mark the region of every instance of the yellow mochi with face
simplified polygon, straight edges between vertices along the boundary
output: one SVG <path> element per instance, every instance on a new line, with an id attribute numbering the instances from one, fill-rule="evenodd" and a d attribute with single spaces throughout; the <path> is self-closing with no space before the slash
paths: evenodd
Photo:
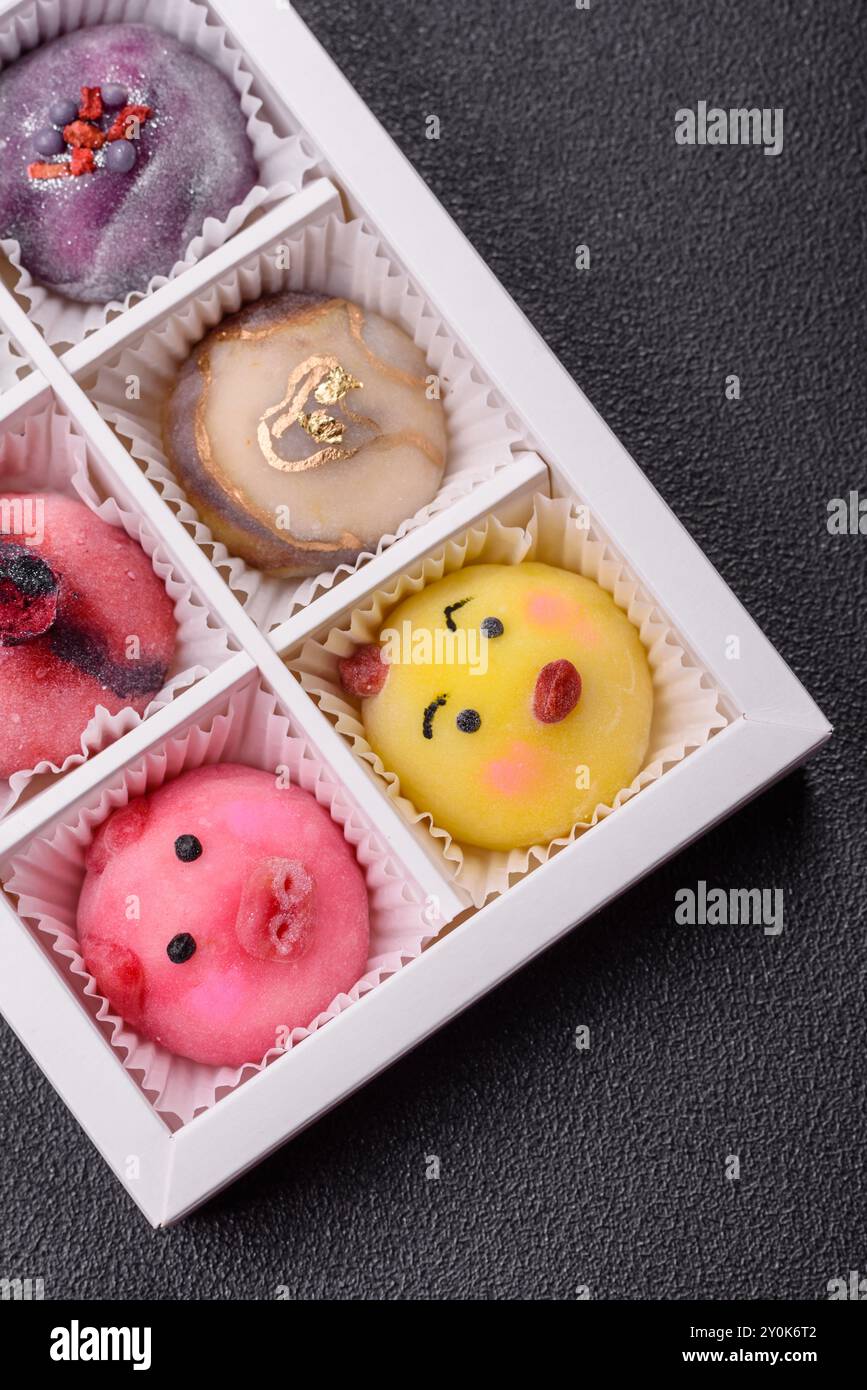
<path id="1" fill-rule="evenodd" d="M 399 776 L 401 793 L 461 843 L 503 851 L 544 843 L 591 819 L 598 803 L 609 803 L 640 772 L 647 751 L 653 707 L 652 677 L 639 633 L 607 593 L 594 582 L 573 573 L 539 563 L 469 566 L 428 586 L 392 610 L 380 635 L 381 657 L 388 670 L 382 689 L 361 702 L 366 737 L 386 768 Z"/>

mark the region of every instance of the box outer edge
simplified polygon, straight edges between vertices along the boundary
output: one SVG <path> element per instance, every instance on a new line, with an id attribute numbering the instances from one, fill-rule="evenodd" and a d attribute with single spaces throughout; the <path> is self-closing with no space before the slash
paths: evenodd
<path id="1" fill-rule="evenodd" d="M 676 851 L 808 756 L 824 740 L 831 726 L 504 291 L 294 13 L 284 12 L 279 23 L 292 19 L 297 51 L 292 51 L 291 80 L 299 79 L 292 92 L 291 108 L 297 112 L 299 92 L 303 95 L 301 120 L 354 193 L 359 163 L 363 166 L 372 146 L 384 163 L 379 189 L 365 190 L 362 202 L 416 279 L 435 302 L 450 304 L 456 310 L 450 321 L 458 336 L 473 345 L 473 354 L 507 400 L 523 408 L 523 390 L 516 401 L 511 366 L 523 355 L 548 385 L 542 399 L 551 398 L 549 425 L 540 436 L 545 450 L 618 540 L 618 545 L 640 573 L 641 544 L 631 545 L 629 515 L 618 507 L 616 494 L 625 481 L 633 494 L 632 511 L 661 508 L 668 520 L 667 534 L 679 558 L 666 566 L 669 576 L 677 569 L 682 587 L 684 559 L 692 572 L 698 563 L 706 582 L 691 607 L 704 617 L 709 603 L 721 609 L 725 617 L 746 621 L 756 636 L 756 649 L 740 665 L 728 687 L 741 701 L 747 717 L 715 737 L 701 758 L 690 758 L 596 829 L 594 840 L 604 835 L 608 849 L 599 851 L 600 873 L 618 840 L 636 825 L 636 811 L 666 787 L 669 797 L 687 781 L 691 788 L 700 767 L 704 775 L 679 808 L 705 818 L 694 821 L 678 844 L 668 843 L 654 860 L 637 869 L 630 883 Z M 152 1152 L 160 1148 L 165 1193 L 144 1202 L 119 1166 L 121 1150 L 129 1144 L 119 1143 L 112 1110 L 112 1132 L 103 1136 L 98 1121 L 107 1108 L 90 1104 L 93 1094 L 90 1083 L 76 1088 L 74 1077 L 65 1086 L 54 1079 L 58 1053 L 45 1062 L 45 1048 L 39 1043 L 40 1010 L 14 1009 L 24 1025 L 19 1035 L 151 1221 L 176 1220 L 383 1068 L 628 885 L 620 881 L 576 918 L 568 905 L 568 885 L 577 858 L 554 858 L 541 876 L 531 875 L 474 920 L 475 933 L 454 932 L 429 956 L 439 974 L 449 974 L 458 965 L 455 957 L 479 958 L 482 968 L 469 994 L 460 975 L 452 996 L 453 1009 L 420 1028 L 422 1016 L 409 1010 L 410 997 L 397 1007 L 391 1002 L 402 979 L 415 981 L 411 966 L 318 1034 L 331 1049 L 346 1050 L 335 1032 L 376 997 L 389 999 L 389 1013 L 405 1014 L 404 1026 L 392 1030 L 388 1047 L 366 1064 L 368 1069 L 344 1086 L 340 1065 L 332 1066 L 331 1096 L 324 1104 L 311 1107 L 292 1131 L 273 1136 L 241 1165 L 216 1175 L 216 1182 L 196 1192 L 184 1165 L 187 1156 L 202 1142 L 210 1143 L 214 1125 L 261 1080 L 280 1074 L 271 1068 L 171 1138 L 148 1105 L 144 1105 L 106 1043 L 104 1060 L 126 1088 L 132 1134 L 140 1127 L 151 1130 L 151 1119 L 165 1135 L 165 1145 L 148 1143 Z M 60 389 L 57 360 L 13 298 L 6 326 L 37 370 L 5 394 L 32 401 L 46 386 L 54 390 L 80 429 L 89 436 L 79 418 L 80 402 L 74 393 Z M 241 0 L 212 0 L 212 7 L 228 21 L 251 59 L 268 74 L 274 53 L 268 51 L 268 34 L 273 38 L 274 14 L 266 24 L 258 42 L 246 35 L 266 17 L 252 10 L 245 17 Z M 501 950 L 492 963 L 482 956 L 482 941 L 495 933 L 505 938 L 513 933 L 528 891 L 533 921 L 544 920 L 547 909 L 558 913 L 556 927 L 520 941 L 519 955 L 504 956 Z M 678 623 L 710 670 L 716 667 L 707 655 L 705 623 L 696 621 L 703 638 L 698 641 L 689 621 L 682 621 L 682 604 L 668 601 L 657 577 L 648 585 L 677 616 Z M 409 205 L 409 192 L 423 195 L 428 227 L 417 237 L 401 208 L 398 188 Z M 423 274 L 429 244 L 452 263 L 446 274 L 453 275 L 445 295 L 437 288 L 442 272 Z M 576 439 L 576 423 L 588 436 L 587 452 L 595 456 L 573 464 L 562 459 L 564 438 Z M 355 123 L 356 157 L 347 161 L 335 120 L 348 119 Z M 75 1007 L 78 1021 L 93 1031 L 60 977 L 46 983 L 46 995 L 57 985 Z M 721 749 L 749 746 L 749 756 L 721 763 Z M 334 103 L 321 102 L 323 76 L 334 83 Z M 20 935 L 27 931 L 5 900 L 0 905 Z M 466 302 L 478 276 L 484 309 Z M 523 373 L 527 391 L 539 390 L 537 376 L 531 371 Z M 497 351 L 497 339 L 509 334 L 516 347 Z M 321 1054 L 310 1071 L 324 1071 L 325 1057 Z M 179 287 L 179 297 L 187 291 L 185 277 L 171 283 Z M 717 768 L 712 786 L 707 783 L 710 762 Z M 2 934 L 7 959 L 12 932 Z M 34 961 L 39 955 L 38 945 L 27 939 Z M 269 79 L 279 92 L 290 81 Z M 9 4 L 1 7 L 4 15 L 20 6 Z M 452 942 L 470 942 L 458 952 Z M 343 1056 L 344 1069 L 357 1059 Z M 37 335 L 28 343 L 24 327 Z M 213 279 L 213 262 L 208 267 L 207 281 Z M 39 981 L 32 962 L 28 971 Z M 128 337 L 125 323 L 119 341 Z M 312 120 L 304 117 L 305 109 L 312 111 Z M 291 1056 L 282 1064 L 288 1073 Z M 531 420 L 539 406 L 526 413 Z M 652 554 L 650 571 L 656 577 Z"/>

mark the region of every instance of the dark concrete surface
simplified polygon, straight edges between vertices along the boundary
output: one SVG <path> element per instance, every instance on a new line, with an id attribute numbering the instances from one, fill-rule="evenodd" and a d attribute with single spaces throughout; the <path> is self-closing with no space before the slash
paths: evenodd
<path id="1" fill-rule="evenodd" d="M 0 1274 L 44 1276 L 48 1298 L 262 1299 L 284 1284 L 296 1298 L 572 1298 L 585 1285 L 594 1298 L 822 1298 L 829 1278 L 867 1267 L 865 1204 L 865 620 L 867 537 L 827 534 L 828 499 L 867 486 L 865 392 L 865 143 L 867 7 L 846 0 L 596 0 L 582 13 L 568 0 L 299 0 L 298 9 L 836 725 L 835 739 L 814 761 L 648 879 L 178 1228 L 153 1235 L 8 1028 L 1 1032 Z M 774 159 L 753 148 L 679 149 L 674 142 L 674 110 L 699 102 L 785 108 L 784 150 Z M 776 939 L 753 927 L 676 927 L 674 892 L 699 880 L 726 887 L 782 887 L 786 927 Z M 591 245 L 591 271 L 573 271 L 576 243 Z M 740 375 L 741 401 L 724 400 L 727 374 Z M 591 1051 L 575 1051 L 574 1029 L 589 1024 Z M 425 139 L 425 116 L 442 119 L 440 141 Z M 441 1180 L 425 1180 L 428 1154 L 440 1156 Z M 740 1156 L 740 1180 L 723 1176 L 728 1154 Z"/>

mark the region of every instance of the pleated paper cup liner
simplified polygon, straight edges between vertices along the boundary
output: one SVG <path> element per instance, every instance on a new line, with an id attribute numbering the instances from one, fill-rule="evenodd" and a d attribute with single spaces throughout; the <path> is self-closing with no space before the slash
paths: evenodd
<path id="1" fill-rule="evenodd" d="M 29 363 L 25 357 L 19 354 L 12 341 L 6 333 L 0 330 L 0 393 L 4 392 L 15 385 L 21 379 L 19 372 L 26 376 L 29 372 Z"/>
<path id="2" fill-rule="evenodd" d="M 517 449 L 527 447 L 518 422 L 489 385 L 431 305 L 391 257 L 382 241 L 360 220 L 345 223 L 333 215 L 254 258 L 203 293 L 100 371 L 89 391 L 100 412 L 126 441 L 151 481 L 205 549 L 261 630 L 268 632 L 334 584 L 510 463 Z M 351 565 L 345 564 L 314 577 L 290 580 L 270 577 L 233 556 L 200 519 L 170 467 L 163 448 L 163 422 L 166 403 L 180 366 L 208 331 L 247 302 L 287 290 L 315 291 L 350 300 L 399 324 L 426 354 L 431 373 L 440 380 L 448 436 L 446 468 L 436 498 Z M 135 380 L 138 399 L 130 400 L 129 381 Z"/>
<path id="3" fill-rule="evenodd" d="M 195 0 L 39 0 L 0 25 L 0 63 L 4 68 L 37 46 L 77 29 L 111 23 L 144 23 L 171 35 L 215 66 L 236 90 L 259 171 L 259 181 L 225 219 L 209 217 L 180 260 L 150 281 L 144 294 L 137 291 L 104 305 L 71 300 L 34 280 L 22 263 L 19 242 L 11 238 L 0 241 L 0 248 L 15 272 L 14 292 L 26 302 L 28 314 L 51 345 L 74 344 L 141 299 L 146 298 L 225 243 L 258 212 L 299 190 L 319 163 L 319 155 L 308 138 L 300 133 L 281 135 L 271 125 L 241 51 L 234 46 L 224 26 L 214 23 L 211 11 Z"/>
<path id="4" fill-rule="evenodd" d="M 5 881 L 6 890 L 17 898 L 19 915 L 47 939 L 60 965 L 131 1074 L 171 1128 L 184 1124 L 328 1023 L 418 955 L 435 934 L 421 889 L 410 883 L 371 824 L 306 742 L 293 736 L 288 719 L 278 712 L 275 697 L 250 681 L 229 696 L 225 711 L 169 740 L 120 773 L 110 786 L 94 795 L 93 801 L 11 861 Z M 179 1056 L 137 1034 L 111 1008 L 84 965 L 76 928 L 78 902 L 85 873 L 84 858 L 98 826 L 118 807 L 143 794 L 153 792 L 186 771 L 220 763 L 241 763 L 267 770 L 312 794 L 341 828 L 366 878 L 370 917 L 370 951 L 365 973 L 348 993 L 340 994 L 305 1027 L 294 1028 L 281 1045 L 237 1068 L 204 1065 Z"/>
<path id="5" fill-rule="evenodd" d="M 624 562 L 594 528 L 585 508 L 570 500 L 538 495 L 529 502 L 526 528 L 506 526 L 493 516 L 378 590 L 342 624 L 332 629 L 323 642 L 310 638 L 287 664 L 352 747 L 356 756 L 374 770 L 381 788 L 409 823 L 420 831 L 425 828 L 442 853 L 442 866 L 478 907 L 609 815 L 726 725 L 718 693 L 709 676 L 692 662 L 673 627 Z M 597 805 L 590 820 L 574 825 L 568 833 L 547 843 L 509 852 L 491 851 L 459 843 L 423 809 L 402 794 L 399 777 L 384 765 L 366 740 L 359 703 L 345 693 L 339 681 L 338 661 L 365 644 L 377 641 L 388 614 L 404 599 L 446 575 L 473 563 L 515 564 L 532 560 L 575 572 L 601 585 L 638 630 L 652 673 L 654 705 L 649 745 L 643 768 L 630 785 L 621 789 L 611 803 Z"/>
<path id="6" fill-rule="evenodd" d="M 27 420 L 20 432 L 0 436 L 0 494 L 31 492 L 58 492 L 82 502 L 107 524 L 120 527 L 145 551 L 172 601 L 177 631 L 175 651 L 164 687 L 141 715 L 130 707 L 114 715 L 100 705 L 81 734 L 80 747 L 59 765 L 46 761 L 15 773 L 8 781 L 0 781 L 0 816 L 7 813 L 37 777 L 65 772 L 112 743 L 230 657 L 232 649 L 226 630 L 210 625 L 208 606 L 178 570 L 158 536 L 137 512 L 125 509 L 112 497 L 101 499 L 89 478 L 85 441 L 73 431 L 70 420 L 50 409 Z M 4 719 L 14 717 L 14 711 L 4 711 Z"/>

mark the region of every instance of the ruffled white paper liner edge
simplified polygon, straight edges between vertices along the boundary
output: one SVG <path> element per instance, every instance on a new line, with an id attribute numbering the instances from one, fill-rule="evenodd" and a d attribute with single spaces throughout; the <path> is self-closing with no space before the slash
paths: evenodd
<path id="1" fill-rule="evenodd" d="M 17 351 L 13 342 L 7 331 L 0 329 L 0 393 L 4 392 L 17 384 L 21 379 L 18 374 L 21 369 L 30 365 L 28 359 Z"/>
<path id="2" fill-rule="evenodd" d="M 50 408 L 28 419 L 20 432 L 0 436 L 0 493 L 57 491 L 84 503 L 107 524 L 121 527 L 146 553 L 172 601 L 177 629 L 176 646 L 170 670 L 175 672 L 141 715 L 129 707 L 113 715 L 101 704 L 81 735 L 80 748 L 58 765 L 45 759 L 32 768 L 18 771 L 7 781 L 0 781 L 0 817 L 13 807 L 33 778 L 46 774 L 61 774 L 83 762 L 133 728 L 151 714 L 171 703 L 177 694 L 222 664 L 232 654 L 225 629 L 209 626 L 209 609 L 178 571 L 156 535 L 138 513 L 123 509 L 111 496 L 101 502 L 89 479 L 86 442 L 73 431 L 70 421 Z"/>
<path id="3" fill-rule="evenodd" d="M 246 303 L 283 290 L 317 291 L 348 299 L 399 324 L 426 354 L 430 370 L 442 383 L 448 434 L 447 467 L 435 499 L 379 542 L 376 554 L 439 513 L 512 461 L 516 450 L 527 447 L 519 424 L 429 303 L 389 255 L 382 241 L 360 220 L 345 223 L 333 215 L 258 256 L 201 295 L 98 373 L 90 394 L 101 414 L 126 441 L 147 475 L 221 571 L 260 629 L 267 632 L 374 556 L 367 551 L 352 565 L 344 565 L 309 579 L 274 579 L 247 565 L 218 542 L 187 499 L 165 457 L 162 438 L 163 411 L 179 365 L 212 327 Z M 129 401 L 127 381 L 136 378 L 140 399 Z"/>
<path id="4" fill-rule="evenodd" d="M 12 290 L 28 302 L 28 313 L 50 345 L 75 344 L 141 299 L 148 297 L 226 242 L 256 212 L 298 191 L 321 160 L 308 138 L 301 135 L 279 136 L 265 118 L 262 99 L 253 92 L 254 77 L 245 69 L 243 53 L 233 46 L 224 27 L 215 25 L 210 12 L 195 0 L 39 0 L 38 4 L 0 24 L 0 61 L 4 67 L 29 50 L 75 29 L 107 23 L 141 22 L 163 30 L 198 52 L 215 66 L 236 90 L 259 171 L 259 181 L 224 220 L 208 216 L 200 233 L 192 240 L 182 260 L 150 281 L 145 293 L 136 291 L 106 305 L 73 301 L 34 280 L 22 262 L 19 242 L 12 238 L 0 240 L 0 248 L 18 275 Z"/>
<path id="5" fill-rule="evenodd" d="M 95 801 L 55 829 L 52 835 L 36 839 L 10 865 L 4 887 L 18 898 L 18 914 L 46 937 L 115 1049 L 126 1070 L 134 1074 L 156 1110 L 185 1124 L 243 1081 L 260 1072 L 420 954 L 434 936 L 421 890 L 407 882 L 390 850 L 304 740 L 291 736 L 289 721 L 276 711 L 276 697 L 250 682 L 229 697 L 225 711 L 171 739 L 129 767 Z M 366 877 L 370 911 L 370 952 L 365 973 L 348 993 L 340 994 L 306 1026 L 293 1029 L 283 1047 L 272 1047 L 263 1057 L 236 1068 L 207 1066 L 176 1055 L 136 1034 L 110 1007 L 83 962 L 76 930 L 77 906 L 84 875 L 84 856 L 97 828 L 113 809 L 174 779 L 184 771 L 221 762 L 238 762 L 272 771 L 287 769 L 291 782 L 314 795 L 340 825 Z"/>
<path id="6" fill-rule="evenodd" d="M 288 665 L 351 746 L 357 758 L 374 768 L 379 784 L 411 825 L 427 828 L 441 850 L 444 871 L 466 890 L 477 908 L 592 827 L 698 747 L 727 723 L 710 677 L 691 662 L 670 623 L 607 542 L 596 538 L 586 510 L 568 499 L 539 496 L 534 497 L 526 528 L 506 527 L 493 516 L 374 593 L 347 621 L 331 630 L 323 643 L 310 638 Z M 527 849 L 503 852 L 462 845 L 401 793 L 399 777 L 385 766 L 367 742 L 359 708 L 341 689 L 336 662 L 359 646 L 377 640 L 387 614 L 407 596 L 466 565 L 480 563 L 512 564 L 534 560 L 580 573 L 605 589 L 638 630 L 647 653 L 653 681 L 654 707 L 646 764 L 628 787 L 622 789 L 610 804 L 598 804 L 590 821 L 574 825 L 568 834 Z"/>

